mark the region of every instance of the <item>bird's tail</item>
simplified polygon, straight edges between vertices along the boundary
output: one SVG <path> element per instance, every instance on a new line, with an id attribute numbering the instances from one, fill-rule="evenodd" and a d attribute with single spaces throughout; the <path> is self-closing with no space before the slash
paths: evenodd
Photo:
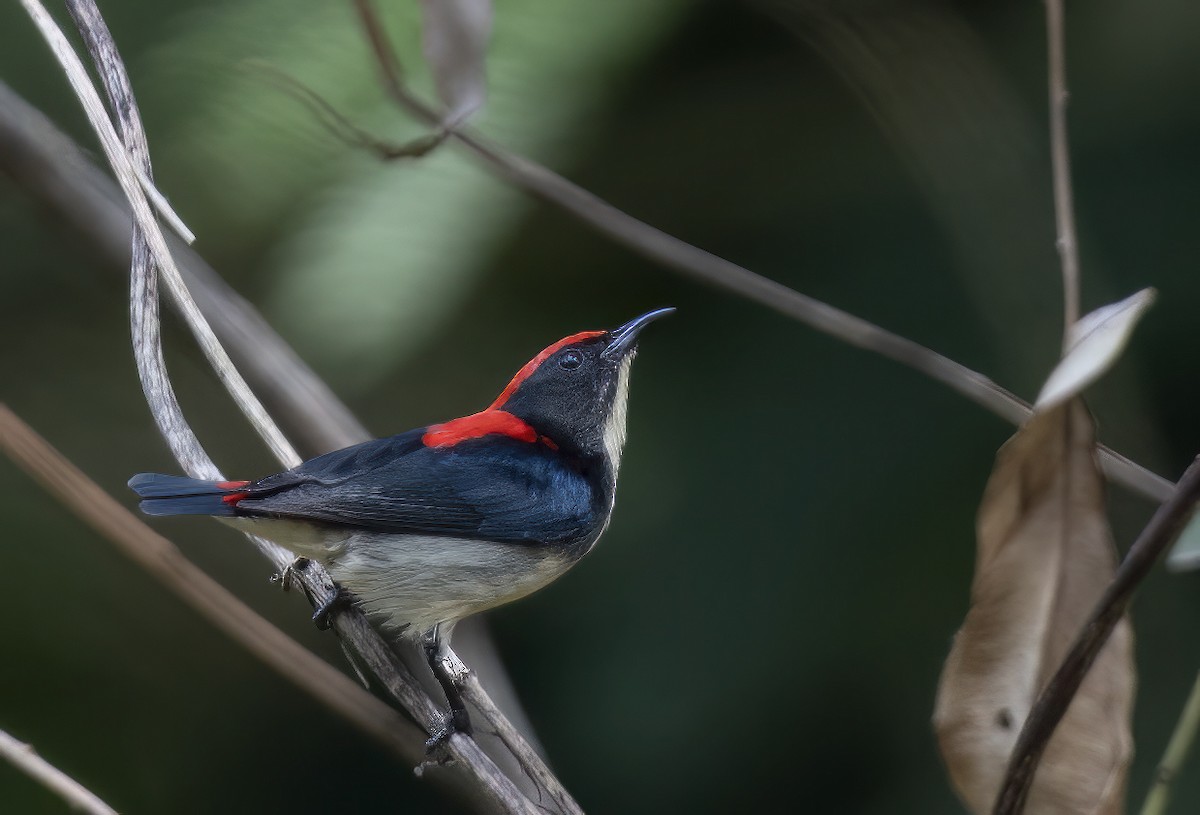
<path id="1" fill-rule="evenodd" d="M 244 488 L 252 482 L 246 481 L 208 481 L 179 476 L 150 473 L 141 473 L 130 479 L 128 485 L 141 499 L 140 508 L 145 514 L 154 516 L 187 515 L 234 516 L 236 502 L 245 496 Z"/>

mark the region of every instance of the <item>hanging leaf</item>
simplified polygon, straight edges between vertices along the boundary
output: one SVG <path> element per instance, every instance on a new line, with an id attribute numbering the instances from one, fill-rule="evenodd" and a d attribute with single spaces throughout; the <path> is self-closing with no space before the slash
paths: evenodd
<path id="1" fill-rule="evenodd" d="M 446 107 L 445 122 L 458 123 L 481 107 L 486 97 L 486 80 L 485 59 L 492 26 L 492 5 L 490 0 L 421 0 L 422 14 L 422 46 L 424 55 L 433 75 L 438 96 Z"/>
<path id="2" fill-rule="evenodd" d="M 1154 289 L 1148 287 L 1119 302 L 1102 307 L 1084 316 L 1072 326 L 1069 345 L 1062 359 L 1048 378 L 1036 402 L 1036 407 L 1042 411 L 1063 402 L 1096 380 L 1111 367 L 1128 341 L 1134 327 L 1144 312 L 1153 304 L 1156 294 Z"/>
<path id="3" fill-rule="evenodd" d="M 977 515 L 977 560 L 968 615 L 955 639 L 939 684 L 934 717 L 939 745 L 954 787 L 973 813 L 990 813 L 1018 734 L 1034 702 L 1060 662 L 1114 573 L 1116 558 L 1104 509 L 1104 486 L 1094 454 L 1094 424 L 1082 401 L 1077 398 L 1038 413 L 1000 450 Z M 1121 812 L 1132 745 L 1130 722 L 1134 692 L 1131 626 L 1123 619 L 1099 655 L 1043 754 L 1024 811 L 1030 815 L 1102 815 Z"/>

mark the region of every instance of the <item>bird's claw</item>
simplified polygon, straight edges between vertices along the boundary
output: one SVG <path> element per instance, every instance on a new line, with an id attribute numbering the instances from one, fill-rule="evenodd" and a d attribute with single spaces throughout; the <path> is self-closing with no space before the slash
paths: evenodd
<path id="1" fill-rule="evenodd" d="M 302 556 L 298 556 L 280 573 L 273 574 L 270 578 L 270 582 L 279 584 L 282 590 L 286 592 L 291 589 L 299 572 L 301 572 L 306 569 L 309 563 L 309 559 Z"/>
<path id="2" fill-rule="evenodd" d="M 448 751 L 449 743 L 452 736 L 458 733 L 468 736 L 472 735 L 472 730 L 469 718 L 465 710 L 452 710 L 447 712 L 442 721 L 442 726 L 425 742 L 427 763 L 445 764 L 452 760 Z"/>

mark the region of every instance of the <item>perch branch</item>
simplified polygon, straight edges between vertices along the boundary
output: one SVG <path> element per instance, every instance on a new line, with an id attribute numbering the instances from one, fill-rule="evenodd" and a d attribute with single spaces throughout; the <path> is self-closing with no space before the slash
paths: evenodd
<path id="1" fill-rule="evenodd" d="M 47 40 L 79 96 L 131 206 L 142 237 L 135 235 L 131 318 L 138 367 L 153 414 L 181 464 L 194 477 L 221 478 L 181 414 L 163 365 L 157 325 L 157 300 L 153 285 L 153 264 L 157 264 L 198 339 L 222 381 L 279 458 L 286 464 L 299 463 L 298 457 L 240 377 L 187 292 L 131 165 L 126 146 L 117 138 L 82 65 L 56 25 L 37 0 L 21 1 Z M 91 49 L 130 146 L 135 147 L 142 174 L 151 179 L 148 155 L 125 72 L 97 9 L 92 2 L 75 2 L 71 8 Z M 333 620 L 334 629 L 354 644 L 388 689 L 431 731 L 437 718 L 435 707 L 407 672 L 400 672 L 398 659 L 357 610 L 348 609 Z M 531 812 L 537 809 L 471 740 L 460 736 L 450 739 L 449 754 L 469 768 L 482 796 L 493 806 L 509 812 Z M 323 569 L 315 566 L 298 575 L 310 597 L 318 603 L 334 595 L 335 586 Z M 256 545 L 283 571 L 291 563 L 290 553 L 272 543 L 255 538 Z"/>
<path id="2" fill-rule="evenodd" d="M 1041 756 L 1055 728 L 1065 713 L 1087 672 L 1117 623 L 1126 612 L 1136 589 L 1149 573 L 1154 564 L 1175 540 L 1192 514 L 1200 497 L 1200 455 L 1181 477 L 1174 495 L 1158 509 L 1132 546 L 1065 658 L 1040 694 L 1025 722 L 1012 753 L 994 810 L 994 815 L 1016 815 L 1021 812 Z"/>
<path id="3" fill-rule="evenodd" d="M 509 151 L 466 129 L 452 128 L 448 136 L 471 152 L 493 173 L 534 196 L 559 207 L 592 228 L 632 250 L 675 271 L 757 303 L 858 348 L 876 353 L 924 374 L 1013 424 L 1022 424 L 1032 412 L 1028 403 L 985 376 L 924 346 L 801 293 L 679 239 L 637 219 L 544 166 Z M 432 128 L 445 128 L 438 113 L 404 87 L 395 55 L 370 0 L 353 0 L 381 74 L 386 91 L 401 109 Z M 1098 448 L 1106 476 L 1159 503 L 1170 497 L 1174 484 L 1101 444 Z"/>
<path id="4" fill-rule="evenodd" d="M 271 328 L 253 306 L 237 294 L 196 252 L 169 233 L 166 238 L 190 290 L 218 335 L 267 397 L 277 415 L 281 413 L 312 453 L 345 447 L 369 438 L 368 433 L 336 396 Z M 129 268 L 131 223 L 128 206 L 108 176 L 93 165 L 74 142 L 12 90 L 0 82 L 0 169 L 87 239 L 113 269 Z M 458 644 L 490 693 L 524 733 L 532 732 L 481 619 L 471 618 L 459 625 Z M 528 795 L 539 794 L 526 774 L 518 774 L 520 762 L 506 750 L 493 751 L 485 738 L 484 747 Z M 505 732 L 505 726 L 494 723 L 497 732 Z"/>
<path id="5" fill-rule="evenodd" d="M 60 797 L 73 809 L 93 815 L 117 815 L 115 811 L 92 792 L 38 755 L 32 746 L 18 740 L 6 732 L 0 730 L 0 754 L 17 768 Z"/>

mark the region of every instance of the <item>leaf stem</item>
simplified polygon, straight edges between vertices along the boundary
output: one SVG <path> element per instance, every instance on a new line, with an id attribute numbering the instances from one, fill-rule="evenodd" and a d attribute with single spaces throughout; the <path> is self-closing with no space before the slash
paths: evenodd
<path id="1" fill-rule="evenodd" d="M 1187 700 L 1156 771 L 1153 783 L 1139 815 L 1164 815 L 1170 798 L 1171 785 L 1185 760 L 1195 739 L 1197 730 L 1200 726 L 1200 673 L 1198 673 Z"/>
<path id="2" fill-rule="evenodd" d="M 1064 297 L 1064 325 L 1063 348 L 1067 350 L 1073 325 L 1078 321 L 1080 314 L 1080 274 L 1071 177 L 1066 111 L 1069 96 L 1066 80 L 1063 0 L 1045 0 L 1047 27 L 1048 57 L 1048 85 L 1052 175 L 1057 239 L 1056 243 L 1061 263 Z"/>

